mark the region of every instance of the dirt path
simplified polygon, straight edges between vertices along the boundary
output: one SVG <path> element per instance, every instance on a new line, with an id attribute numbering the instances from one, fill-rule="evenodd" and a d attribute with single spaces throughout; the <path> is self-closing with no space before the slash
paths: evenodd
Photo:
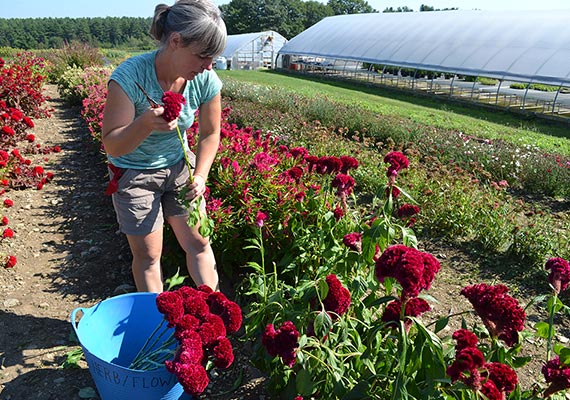
<path id="1" fill-rule="evenodd" d="M 15 234 L 13 239 L 1 243 L 2 251 L 16 256 L 19 263 L 12 269 L 0 268 L 0 380 L 0 399 L 79 399 L 79 389 L 93 385 L 88 369 L 60 369 L 66 353 L 71 350 L 69 314 L 75 307 L 88 307 L 112 294 L 118 286 L 130 283 L 128 251 L 125 240 L 117 233 L 110 199 L 103 195 L 106 173 L 101 156 L 80 119 L 78 110 L 69 108 L 59 100 L 55 86 L 48 86 L 45 93 L 53 98 L 47 104 L 55 109 L 51 118 L 35 121 L 33 132 L 43 146 L 59 145 L 63 151 L 46 156 L 36 155 L 31 159 L 54 173 L 54 179 L 41 190 L 10 191 L 4 197 L 14 200 L 14 207 L 2 210 L 8 217 Z"/>

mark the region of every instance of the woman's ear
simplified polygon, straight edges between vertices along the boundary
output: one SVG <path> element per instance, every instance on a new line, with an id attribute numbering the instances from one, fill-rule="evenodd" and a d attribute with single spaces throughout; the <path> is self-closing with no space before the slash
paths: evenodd
<path id="1" fill-rule="evenodd" d="M 172 32 L 169 38 L 169 45 L 174 49 L 181 47 L 182 47 L 182 40 L 179 32 Z"/>

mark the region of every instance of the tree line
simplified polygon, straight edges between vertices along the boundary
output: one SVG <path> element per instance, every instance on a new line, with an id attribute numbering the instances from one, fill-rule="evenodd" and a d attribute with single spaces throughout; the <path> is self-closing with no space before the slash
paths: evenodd
<path id="1" fill-rule="evenodd" d="M 12 19 L 0 18 L 0 47 L 9 47 L 23 49 L 40 49 L 61 48 L 67 43 L 77 41 L 104 48 L 150 49 L 156 45 L 148 33 L 153 18 L 128 17 L 62 18 L 24 18 Z M 327 4 L 312 0 L 231 0 L 228 4 L 220 5 L 229 35 L 273 30 L 290 39 L 326 17 L 335 15 L 378 12 L 365 0 L 328 0 Z M 382 12 L 409 12 L 413 10 L 406 6 L 396 8 L 387 8 Z M 418 11 L 438 11 L 431 7 L 423 4 Z"/>

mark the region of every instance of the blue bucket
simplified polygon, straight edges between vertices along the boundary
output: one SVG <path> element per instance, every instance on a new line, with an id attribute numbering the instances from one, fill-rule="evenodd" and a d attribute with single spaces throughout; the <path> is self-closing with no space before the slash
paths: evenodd
<path id="1" fill-rule="evenodd" d="M 175 375 L 167 371 L 164 367 L 153 371 L 140 371 L 127 368 L 164 317 L 158 310 L 155 303 L 156 293 L 129 293 L 104 300 L 89 308 L 77 308 L 71 312 L 71 323 L 84 352 L 89 369 L 102 400 L 189 400 L 193 398 L 184 392 Z M 76 323 L 76 313 L 82 310 L 83 316 Z"/>

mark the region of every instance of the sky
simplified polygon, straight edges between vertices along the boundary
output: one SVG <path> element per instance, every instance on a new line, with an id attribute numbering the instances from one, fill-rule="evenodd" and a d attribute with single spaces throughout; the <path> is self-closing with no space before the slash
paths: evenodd
<path id="1" fill-rule="evenodd" d="M 125 16 L 130 17 L 152 17 L 155 5 L 162 2 L 172 4 L 174 0 L 46 0 L 0 0 L 0 18 L 75 17 L 104 17 L 108 16 L 117 17 Z M 457 7 L 462 10 L 480 9 L 485 10 L 547 10 L 570 9 L 570 0 L 565 0 L 368 0 L 369 4 L 377 10 L 381 11 L 388 7 L 399 7 L 406 6 L 417 12 L 423 3 L 440 9 L 446 8 Z M 217 5 L 226 4 L 231 0 L 214 0 Z M 318 0 L 326 4 L 326 0 Z"/>

